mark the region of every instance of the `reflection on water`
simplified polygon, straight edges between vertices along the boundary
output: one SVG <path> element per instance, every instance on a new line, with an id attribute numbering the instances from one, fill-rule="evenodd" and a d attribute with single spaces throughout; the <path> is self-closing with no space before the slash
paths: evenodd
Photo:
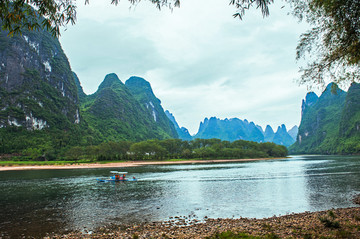
<path id="1" fill-rule="evenodd" d="M 90 231 L 98 227 L 111 223 L 122 224 L 164 220 L 177 216 L 191 216 L 200 220 L 206 216 L 212 218 L 253 217 L 260 218 L 297 212 L 322 210 L 340 207 L 356 206 L 351 202 L 352 196 L 360 192 L 360 157 L 328 156 L 297 156 L 289 159 L 239 163 L 148 166 L 127 169 L 129 175 L 138 178 L 138 182 L 98 183 L 95 178 L 107 177 L 111 169 L 44 170 L 0 172 L 0 208 L 0 234 L 17 237 L 23 235 L 39 236 L 47 233 L 73 230 Z"/>
<path id="2" fill-rule="evenodd" d="M 327 161 L 321 160 L 323 157 L 318 156 L 319 159 L 316 164 L 310 164 L 306 165 L 306 172 L 308 176 L 306 179 L 307 183 L 306 187 L 307 189 L 307 198 L 311 211 L 320 210 L 325 210 L 330 208 L 355 206 L 351 201 L 352 197 L 360 192 L 360 187 L 359 183 L 360 177 L 360 156 L 350 156 L 346 157 L 340 156 L 326 156 Z"/>

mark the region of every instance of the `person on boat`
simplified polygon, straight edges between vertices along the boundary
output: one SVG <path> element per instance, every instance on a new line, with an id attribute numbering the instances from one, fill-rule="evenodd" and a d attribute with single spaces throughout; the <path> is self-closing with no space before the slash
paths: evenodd
<path id="1" fill-rule="evenodd" d="M 115 177 L 116 182 L 117 181 L 120 180 L 120 175 L 116 174 Z"/>
<path id="2" fill-rule="evenodd" d="M 125 180 L 126 175 L 124 173 L 122 179 Z"/>

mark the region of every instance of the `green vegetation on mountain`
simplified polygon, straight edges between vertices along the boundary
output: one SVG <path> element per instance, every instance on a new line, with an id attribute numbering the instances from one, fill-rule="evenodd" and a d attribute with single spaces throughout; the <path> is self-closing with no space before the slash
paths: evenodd
<path id="1" fill-rule="evenodd" d="M 147 112 L 149 117 L 154 120 L 150 121 L 154 123 L 155 130 L 160 132 L 164 137 L 162 138 L 167 138 L 169 137 L 174 138 L 178 138 L 178 135 L 174 126 L 167 116 L 163 109 L 161 105 L 161 101 L 154 95 L 153 91 L 149 82 L 140 77 L 133 76 L 128 79 L 125 83 L 125 85 L 130 91 L 135 98 L 140 104 L 143 110 Z"/>
<path id="2" fill-rule="evenodd" d="M 360 153 L 360 123 L 359 98 L 360 97 L 359 84 L 353 83 L 349 89 L 348 93 L 341 90 L 334 84 L 329 84 L 325 90 L 319 98 L 314 97 L 314 94 L 309 94 L 303 104 L 302 118 L 296 143 L 289 148 L 291 153 L 301 153 L 336 154 L 356 154 Z"/>
<path id="3" fill-rule="evenodd" d="M 7 36 L 8 32 L 0 31 L 0 140 L 0 153 L 19 153 L 34 158 L 44 158 L 53 159 L 69 145 L 74 145 L 81 138 L 78 98 L 77 91 L 68 60 L 61 47 L 60 43 L 44 30 L 40 30 L 36 32 L 24 30 L 22 35 L 17 35 L 11 38 Z"/>
<path id="4" fill-rule="evenodd" d="M 154 139 L 177 138 L 176 132 L 174 128 L 166 117 L 158 99 L 153 94 L 149 83 L 142 79 L 143 83 L 148 87 L 143 88 L 141 86 L 133 86 L 129 87 L 121 82 L 115 73 L 107 75 L 104 80 L 100 85 L 98 89 L 93 95 L 85 96 L 81 98 L 81 116 L 87 126 L 92 142 L 87 142 L 84 144 L 89 144 L 93 143 L 98 144 L 102 142 L 127 140 L 134 141 L 139 141 L 149 139 Z M 148 103 L 148 107 L 144 106 Z"/>
<path id="5" fill-rule="evenodd" d="M 7 122 L 11 124 L 25 125 L 29 129 L 36 127 L 51 127 L 59 129 L 71 128 L 78 117 L 78 98 L 69 63 L 58 41 L 50 36 L 46 31 L 24 31 L 23 36 L 16 36 L 12 38 L 7 38 L 7 32 L 1 30 L 0 35 L 0 42 L 8 45 L 0 53 L 0 67 L 1 71 L 0 80 L 0 95 L 1 99 L 0 106 L 0 123 L 3 124 Z"/>
<path id="6" fill-rule="evenodd" d="M 339 128 L 339 138 L 337 144 L 337 151 L 340 153 L 356 153 L 356 154 L 360 153 L 360 84 L 353 83 L 349 89 L 346 96 L 345 104 L 342 111 L 340 123 Z"/>

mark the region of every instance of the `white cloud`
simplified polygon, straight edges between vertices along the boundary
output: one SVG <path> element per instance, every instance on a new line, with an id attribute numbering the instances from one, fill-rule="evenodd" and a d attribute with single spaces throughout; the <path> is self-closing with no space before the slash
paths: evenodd
<path id="1" fill-rule="evenodd" d="M 238 117 L 242 119 L 246 118 L 264 127 L 269 124 L 275 128 L 284 122 L 289 128 L 300 122 L 300 109 L 301 99 L 306 95 L 306 88 L 297 86 L 293 79 L 298 76 L 295 60 L 295 50 L 299 34 L 305 31 L 305 24 L 298 24 L 293 17 L 287 15 L 288 9 L 275 4 L 271 9 L 271 17 L 263 19 L 259 10 L 252 10 L 246 13 L 244 20 L 233 19 L 234 8 L 222 1 L 212 1 L 200 0 L 196 1 L 182 0 L 181 8 L 171 11 L 167 9 L 159 11 L 151 3 L 143 2 L 129 10 L 129 4 L 124 0 L 116 7 L 99 0 L 91 0 L 90 5 L 78 7 L 78 23 L 62 33 L 61 42 L 74 71 L 77 73 L 86 92 L 91 93 L 95 91 L 107 73 L 115 72 L 124 82 L 129 76 L 136 75 L 143 77 L 150 82 L 156 95 L 162 102 L 163 107 L 170 110 L 175 116 L 179 124 L 188 128 L 194 134 L 197 130 L 200 122 L 206 117 L 216 116 L 222 118 Z"/>

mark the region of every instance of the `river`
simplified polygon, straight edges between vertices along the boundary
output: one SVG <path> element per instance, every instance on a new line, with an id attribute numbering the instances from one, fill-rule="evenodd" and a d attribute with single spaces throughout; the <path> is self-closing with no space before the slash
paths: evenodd
<path id="1" fill-rule="evenodd" d="M 124 224 L 167 220 L 171 217 L 180 216 L 187 216 L 201 221 L 205 218 L 237 218 L 242 217 L 261 218 L 308 211 L 315 211 L 356 206 L 352 201 L 353 196 L 360 193 L 360 156 L 294 156 L 290 158 L 252 162 L 145 166 L 128 168 L 38 170 L 0 171 L 0 237 L 43 236 L 47 233 L 61 233 L 74 230 L 89 232 L 101 226 L 113 224 Z M 130 177 L 134 176 L 139 180 L 136 182 L 99 183 L 95 179 L 109 176 L 109 170 L 126 170 Z"/>

